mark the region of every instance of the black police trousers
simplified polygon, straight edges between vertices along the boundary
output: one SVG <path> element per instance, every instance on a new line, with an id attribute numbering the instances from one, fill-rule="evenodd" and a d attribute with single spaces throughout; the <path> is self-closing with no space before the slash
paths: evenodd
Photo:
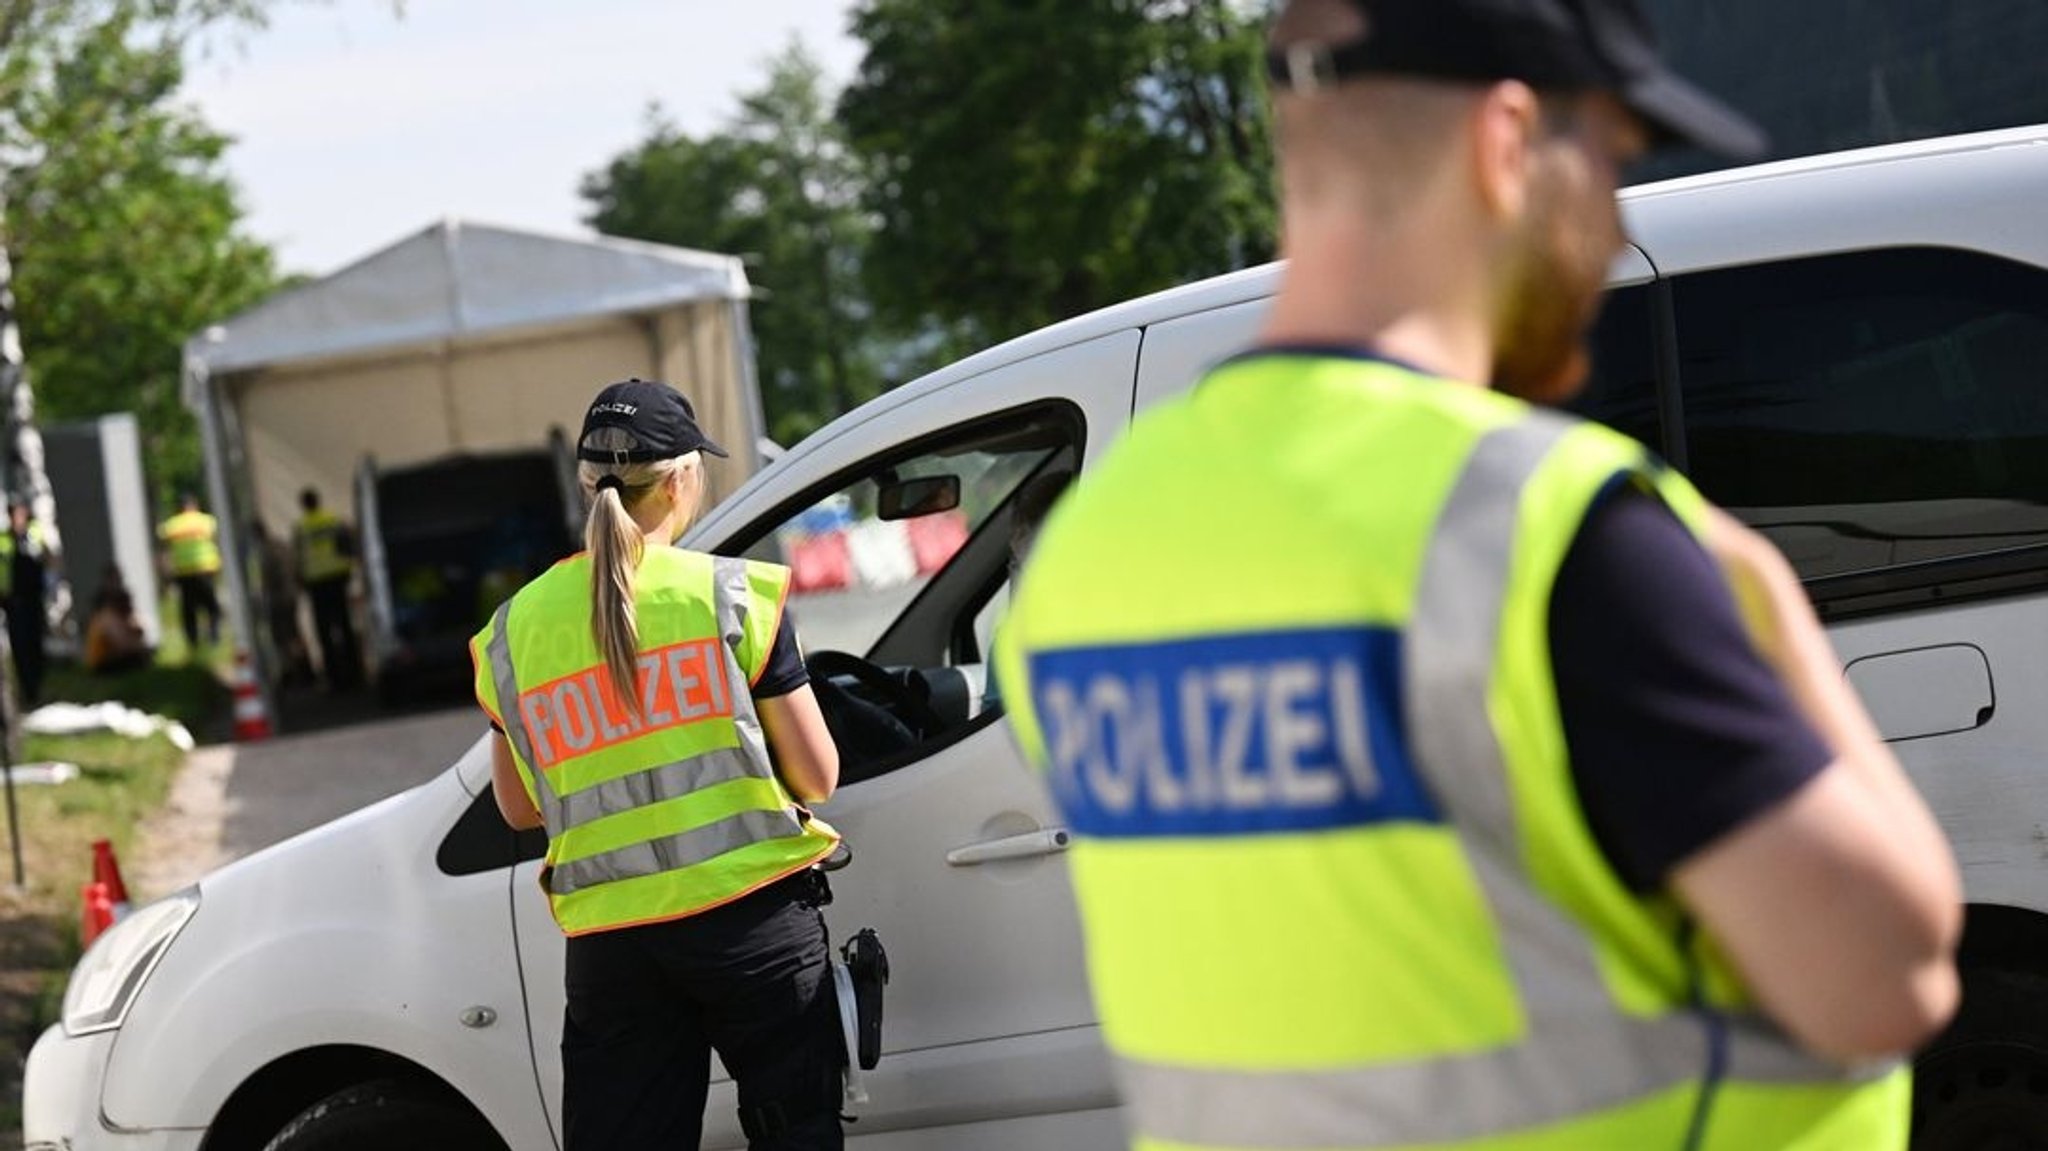
<path id="1" fill-rule="evenodd" d="M 572 937 L 567 942 L 563 1046 L 565 1151 L 696 1151 L 700 1143 L 714 1049 L 737 1083 L 742 1123 L 752 1151 L 836 1151 L 842 1147 L 840 1073 L 846 1059 L 816 882 L 808 871 L 710 911 L 678 920 Z"/>

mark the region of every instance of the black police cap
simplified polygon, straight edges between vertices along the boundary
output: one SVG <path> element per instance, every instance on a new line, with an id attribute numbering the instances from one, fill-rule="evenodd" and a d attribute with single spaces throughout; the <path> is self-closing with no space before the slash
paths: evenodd
<path id="1" fill-rule="evenodd" d="M 729 454 L 706 435 L 698 424 L 692 406 L 682 394 L 665 384 L 635 378 L 610 385 L 600 392 L 587 411 L 580 434 L 577 455 L 579 460 L 616 465 L 670 459 L 697 450 L 724 458 Z M 633 446 L 618 450 L 588 446 L 591 434 L 599 428 L 621 428 L 632 434 Z"/>
<path id="2" fill-rule="evenodd" d="M 1755 124 L 1672 72 L 1660 55 L 1651 27 L 1634 0 L 1346 0 L 1365 19 L 1363 34 L 1343 44 L 1301 43 L 1277 46 L 1268 56 L 1268 72 L 1274 83 L 1304 93 L 1346 78 L 1380 74 L 1482 83 L 1515 78 L 1545 91 L 1608 90 L 1645 121 L 1658 144 L 1690 144 L 1737 159 L 1758 158 L 1766 148 L 1766 136 Z"/>

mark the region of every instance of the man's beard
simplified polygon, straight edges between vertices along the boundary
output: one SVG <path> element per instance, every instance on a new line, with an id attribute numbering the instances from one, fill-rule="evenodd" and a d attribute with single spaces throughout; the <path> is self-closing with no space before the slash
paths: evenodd
<path id="1" fill-rule="evenodd" d="M 1541 190 L 1533 206 L 1524 245 L 1519 255 L 1502 326 L 1497 334 L 1494 388 L 1540 406 L 1560 406 L 1578 393 L 1591 372 L 1591 358 L 1585 339 L 1599 311 L 1610 255 L 1596 237 L 1612 233 L 1595 221 L 1573 219 L 1555 186 Z"/>

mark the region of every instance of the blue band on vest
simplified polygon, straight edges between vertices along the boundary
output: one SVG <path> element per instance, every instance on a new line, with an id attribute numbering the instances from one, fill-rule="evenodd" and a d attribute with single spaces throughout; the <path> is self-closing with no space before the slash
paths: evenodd
<path id="1" fill-rule="evenodd" d="M 1394 629 L 1351 627 L 1229 635 L 1177 641 L 1045 651 L 1029 656 L 1033 701 L 1044 736 L 1053 791 L 1075 831 L 1098 837 L 1229 835 L 1303 831 L 1393 821 L 1442 822 L 1434 801 L 1419 781 L 1410 758 L 1400 703 L 1401 637 Z"/>

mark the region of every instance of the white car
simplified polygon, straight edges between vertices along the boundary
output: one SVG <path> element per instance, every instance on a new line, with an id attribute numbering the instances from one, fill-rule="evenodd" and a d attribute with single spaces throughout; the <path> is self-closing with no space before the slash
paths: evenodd
<path id="1" fill-rule="evenodd" d="M 2025 129 L 1786 162 L 1640 188 L 1625 197 L 1636 246 L 1622 255 L 1598 338 L 1600 374 L 1580 407 L 1653 445 L 1783 546 L 1805 576 L 1855 682 L 1954 839 L 1970 898 L 1964 1015 L 1922 1061 L 1915 1148 L 1948 1151 L 2001 1131 L 2039 1142 L 2048 1117 L 2048 522 L 2048 129 Z M 1171 291 L 1062 324 L 976 356 L 871 402 L 803 443 L 718 508 L 692 536 L 694 547 L 788 558 L 809 575 L 791 610 L 816 651 L 821 676 L 895 715 L 849 739 L 847 782 L 826 813 L 856 851 L 827 914 L 837 937 L 874 925 L 892 956 L 885 1051 L 850 1145 L 896 1151 L 1120 1147 L 1116 1102 L 1086 987 L 1060 832 L 1045 792 L 1017 756 L 981 670 L 1004 594 L 1016 491 L 1033 476 L 1091 465 L 1134 415 L 1252 337 L 1278 273 L 1266 267 Z M 61 1023 L 41 1038 L 28 1063 L 25 1136 L 31 1149 L 544 1148 L 556 1144 L 563 945 L 534 883 L 540 843 L 498 823 L 481 744 L 433 782 L 212 874 L 197 889 L 134 914 L 80 961 Z M 706 1145 L 742 1147 L 729 1082 L 713 1092 Z M 852 512 L 829 531 L 797 520 L 825 500 Z M 909 520 L 882 517 L 907 505 L 954 509 Z"/>

